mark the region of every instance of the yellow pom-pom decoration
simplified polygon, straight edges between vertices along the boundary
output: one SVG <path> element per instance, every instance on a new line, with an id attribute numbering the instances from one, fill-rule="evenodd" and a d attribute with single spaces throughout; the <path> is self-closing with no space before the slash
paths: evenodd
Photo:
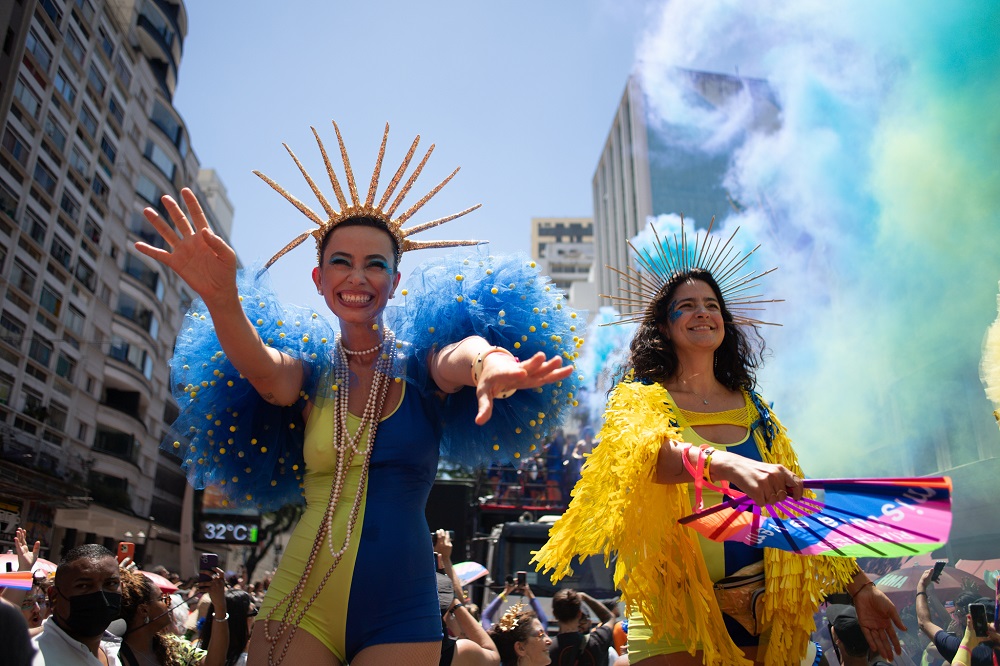
<path id="1" fill-rule="evenodd" d="M 494 288 L 491 288 L 491 294 L 495 294 L 494 295 L 498 293 L 498 289 L 496 287 L 492 287 Z"/>
<path id="2" fill-rule="evenodd" d="M 401 295 L 405 296 L 408 295 L 408 291 L 407 289 L 403 289 L 402 291 L 401 289 Z"/>
<path id="3" fill-rule="evenodd" d="M 464 280 L 464 276 L 460 275 L 462 274 L 457 274 L 455 277 L 456 281 L 458 281 L 460 282 Z"/>

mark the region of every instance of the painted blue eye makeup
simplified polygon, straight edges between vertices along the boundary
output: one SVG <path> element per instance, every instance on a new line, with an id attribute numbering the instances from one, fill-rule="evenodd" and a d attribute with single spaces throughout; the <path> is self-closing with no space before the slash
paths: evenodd
<path id="1" fill-rule="evenodd" d="M 330 257 L 329 264 L 335 266 L 350 266 L 350 262 L 346 258 L 339 256 L 335 255 Z"/>
<path id="2" fill-rule="evenodd" d="M 681 317 L 682 313 L 678 308 L 677 301 L 672 301 L 669 307 L 668 312 L 668 319 L 671 323 L 676 321 Z"/>
<path id="3" fill-rule="evenodd" d="M 367 268 L 372 268 L 384 271 L 388 271 L 389 269 L 387 262 L 379 260 L 375 260 L 377 261 L 372 261 L 368 264 Z"/>

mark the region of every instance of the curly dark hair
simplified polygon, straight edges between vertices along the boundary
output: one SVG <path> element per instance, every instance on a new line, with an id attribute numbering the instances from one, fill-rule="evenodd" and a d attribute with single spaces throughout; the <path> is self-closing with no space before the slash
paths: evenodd
<path id="1" fill-rule="evenodd" d="M 161 597 L 162 591 L 153 582 L 140 572 L 122 569 L 120 572 L 122 597 L 121 606 L 121 616 L 129 627 L 125 635 L 128 641 L 128 634 L 135 629 L 136 625 L 134 621 L 140 605 L 152 603 Z M 159 663 L 163 666 L 182 666 L 183 662 L 176 643 L 168 638 L 164 633 L 158 633 L 153 638 L 153 650 Z"/>
<path id="2" fill-rule="evenodd" d="M 634 369 L 636 379 L 651 381 L 664 381 L 673 377 L 679 369 L 679 361 L 672 342 L 660 333 L 659 324 L 667 322 L 675 294 L 680 285 L 690 280 L 696 280 L 706 283 L 713 291 L 720 304 L 724 327 L 723 341 L 715 353 L 715 378 L 730 390 L 753 390 L 756 385 L 755 371 L 763 362 L 764 343 L 754 327 L 752 338 L 744 331 L 745 327 L 734 324 L 733 316 L 727 308 L 718 284 L 708 271 L 697 268 L 674 275 L 661 290 L 659 296 L 648 308 L 647 317 L 640 325 L 630 345 L 630 356 L 628 365 Z"/>
<path id="3" fill-rule="evenodd" d="M 517 623 L 515 627 L 505 631 L 500 628 L 500 622 L 493 624 L 488 632 L 496 647 L 501 659 L 501 666 L 515 666 L 518 662 L 518 656 L 515 649 L 515 644 L 519 642 L 525 642 L 530 638 L 532 620 L 538 616 L 530 610 L 522 610 L 515 615 Z"/>

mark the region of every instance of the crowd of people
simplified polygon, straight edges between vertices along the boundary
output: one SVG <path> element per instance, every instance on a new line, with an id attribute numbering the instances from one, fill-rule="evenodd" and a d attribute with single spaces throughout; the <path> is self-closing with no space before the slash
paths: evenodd
<path id="1" fill-rule="evenodd" d="M 534 455 L 523 457 L 517 465 L 511 462 L 492 464 L 486 472 L 487 485 L 493 501 L 497 503 L 557 507 L 565 507 L 570 498 L 570 491 L 579 479 L 584 461 L 597 444 L 593 427 L 584 426 L 578 436 L 566 435 L 561 427 L 556 429 Z"/>

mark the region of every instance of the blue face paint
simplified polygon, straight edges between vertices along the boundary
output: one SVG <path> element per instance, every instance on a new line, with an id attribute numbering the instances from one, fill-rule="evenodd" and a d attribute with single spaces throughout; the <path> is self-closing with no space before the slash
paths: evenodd
<path id="1" fill-rule="evenodd" d="M 682 312 L 677 309 L 677 300 L 672 301 L 668 309 L 668 319 L 671 324 L 676 321 L 682 316 Z"/>

